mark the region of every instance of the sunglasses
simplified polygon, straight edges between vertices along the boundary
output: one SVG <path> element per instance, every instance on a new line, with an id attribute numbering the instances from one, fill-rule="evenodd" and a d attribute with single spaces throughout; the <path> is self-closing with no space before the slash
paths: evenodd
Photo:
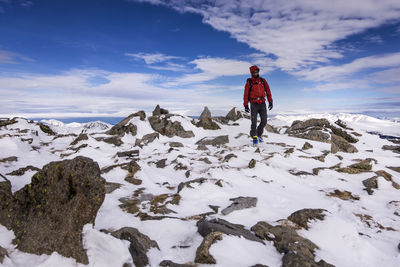
<path id="1" fill-rule="evenodd" d="M 260 72 L 257 70 L 252 72 L 255 74 Z"/>

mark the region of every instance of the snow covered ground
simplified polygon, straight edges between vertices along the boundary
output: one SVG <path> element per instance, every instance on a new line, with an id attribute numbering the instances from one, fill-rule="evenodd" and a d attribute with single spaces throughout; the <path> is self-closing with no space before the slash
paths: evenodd
<path id="1" fill-rule="evenodd" d="M 363 115 L 341 114 L 315 114 L 304 116 L 277 116 L 267 122 L 273 126 L 282 129 L 279 134 L 265 132 L 265 143 L 259 146 L 259 153 L 250 144 L 248 133 L 251 121 L 242 119 L 228 125 L 220 124 L 221 130 L 205 130 L 192 124 L 190 117 L 174 116 L 172 120 L 180 122 L 185 130 L 192 130 L 196 136 L 192 138 L 169 137 L 163 136 L 141 148 L 134 145 L 136 139 L 154 132 L 147 119 L 143 122 L 136 116 L 130 121 L 137 126 L 137 136 L 125 135 L 121 146 L 116 146 L 94 139 L 102 136 L 112 126 L 99 122 L 88 124 L 64 124 L 54 120 L 44 121 L 54 132 L 64 135 L 55 139 L 41 131 L 38 125 L 20 118 L 17 123 L 0 128 L 0 159 L 16 156 L 18 161 L 0 162 L 0 174 L 10 180 L 13 193 L 28 184 L 35 171 L 28 171 L 22 176 L 6 175 L 15 170 L 30 165 L 41 168 L 49 162 L 85 156 L 97 161 L 101 168 L 130 161 L 129 159 L 116 157 L 117 152 L 139 149 L 139 164 L 141 169 L 134 177 L 143 181 L 139 186 L 125 181 L 128 172 L 118 167 L 102 175 L 108 182 L 122 184 L 120 188 L 107 195 L 97 215 L 95 225 L 86 225 L 84 229 L 84 243 L 89 259 L 89 266 L 120 266 L 132 260 L 128 250 L 129 243 L 115 238 L 100 231 L 101 229 L 116 230 L 127 226 L 134 227 L 157 242 L 160 250 L 153 248 L 147 254 L 150 266 L 157 266 L 163 260 L 170 260 L 176 263 L 189 263 L 194 261 L 197 248 L 204 238 L 197 232 L 196 220 L 189 217 L 212 211 L 209 205 L 225 208 L 232 203 L 229 199 L 237 197 L 258 197 L 257 207 L 235 211 L 225 216 L 220 211 L 212 217 L 243 225 L 248 229 L 261 220 L 274 225 L 294 212 L 306 208 L 320 208 L 328 211 L 324 220 L 312 221 L 308 230 L 298 230 L 299 234 L 315 243 L 320 248 L 316 252 L 316 260 L 322 259 L 336 266 L 350 267 L 359 266 L 400 266 L 400 192 L 382 177 L 377 178 L 379 187 L 371 196 L 364 189 L 363 180 L 375 176 L 375 171 L 383 170 L 392 175 L 392 181 L 400 184 L 400 174 L 387 167 L 400 165 L 399 154 L 381 149 L 383 145 L 395 145 L 368 132 L 377 132 L 387 135 L 400 136 L 400 123 L 377 119 Z M 327 118 L 332 124 L 339 119 L 361 135 L 355 146 L 360 152 L 328 154 L 323 162 L 312 158 L 330 151 L 330 144 L 293 137 L 283 134 L 284 128 L 296 120 L 305 120 L 312 118 Z M 239 237 L 225 235 L 222 240 L 214 244 L 210 250 L 217 262 L 216 266 L 251 266 L 257 264 L 280 267 L 282 256 L 268 240 L 265 245 Z M 151 194 L 155 196 L 163 194 L 175 195 L 179 184 L 198 178 L 207 178 L 206 182 L 192 184 L 192 188 L 186 187 L 179 192 L 181 198 L 179 205 L 167 204 L 167 208 L 175 212 L 167 215 L 175 218 L 165 218 L 161 220 L 142 220 L 137 215 L 121 210 L 119 199 L 132 197 L 135 191 L 142 188 L 141 194 Z M 64 257 L 55 252 L 50 255 L 37 255 L 21 252 L 12 244 L 13 232 L 0 225 L 0 246 L 7 249 L 9 257 L 4 258 L 3 266 L 84 266 L 73 259 Z M 343 167 L 353 164 L 355 159 L 373 158 L 372 171 L 358 174 L 341 173 L 328 168 L 341 163 Z M 208 146 L 208 150 L 198 150 L 195 143 L 204 137 L 229 135 L 229 143 L 220 147 Z M 327 196 L 336 189 L 349 192 L 359 197 L 359 201 Z M 88 140 L 79 141 L 76 145 L 70 145 L 81 131 L 88 133 Z M 141 212 L 153 215 L 150 210 L 150 201 L 143 201 L 139 207 Z M 170 142 L 181 142 L 184 146 L 170 150 Z M 166 158 L 166 168 L 157 168 L 156 163 Z M 308 150 L 301 150 L 306 141 L 314 147 Z M 327 167 L 315 175 L 311 175 L 314 168 Z M 254 168 L 248 167 L 251 158 L 257 162 Z M 292 154 L 285 153 L 288 148 L 295 148 Z M 237 156 L 224 160 L 230 152 Z M 187 169 L 175 170 L 179 163 Z M 300 171 L 311 173 L 300 175 L 291 174 Z M 88 144 L 74 152 L 81 144 Z"/>

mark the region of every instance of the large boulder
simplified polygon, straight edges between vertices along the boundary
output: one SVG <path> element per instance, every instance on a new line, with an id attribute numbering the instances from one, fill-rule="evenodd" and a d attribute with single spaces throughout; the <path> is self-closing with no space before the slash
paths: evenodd
<path id="1" fill-rule="evenodd" d="M 4 126 L 5 126 L 17 123 L 17 122 L 16 118 L 11 119 L 5 118 L 7 119 L 0 119 L 0 128 Z"/>
<path id="2" fill-rule="evenodd" d="M 331 153 L 334 153 L 332 154 L 339 152 L 339 151 L 349 153 L 357 153 L 358 151 L 356 147 L 355 147 L 342 137 L 334 134 L 332 134 L 331 137 Z"/>
<path id="3" fill-rule="evenodd" d="M 199 121 L 195 124 L 197 127 L 201 127 L 208 130 L 216 130 L 220 129 L 219 125 L 215 122 L 213 120 L 211 117 L 211 113 L 207 107 L 206 106 L 200 116 Z"/>
<path id="4" fill-rule="evenodd" d="M 304 228 L 308 230 L 308 222 L 311 220 L 316 220 L 314 219 L 322 220 L 324 219 L 326 210 L 322 209 L 301 209 L 291 214 L 288 218 L 288 220 L 289 220 Z"/>
<path id="5" fill-rule="evenodd" d="M 18 191 L 12 197 L 7 184 L 2 185 L 2 190 L 7 191 L 1 196 L 7 200 L 0 203 L 0 223 L 14 231 L 15 237 L 13 242 L 19 250 L 40 255 L 53 253 L 55 251 L 66 257 L 71 257 L 84 264 L 88 264 L 88 258 L 82 244 L 82 229 L 85 224 L 94 224 L 97 212 L 105 198 L 105 181 L 101 178 L 98 164 L 89 158 L 80 156 L 73 159 L 50 163 L 32 177 L 32 182 Z"/>
<path id="6" fill-rule="evenodd" d="M 209 109 L 207 108 L 209 107 L 205 107 L 199 118 L 199 120 L 202 120 L 207 118 L 211 118 L 211 113 Z"/>
<path id="7" fill-rule="evenodd" d="M 205 237 L 199 247 L 197 248 L 196 253 L 195 262 L 197 263 L 210 264 L 216 264 L 216 260 L 214 258 L 210 253 L 209 250 L 212 244 L 216 242 L 218 240 L 222 240 L 223 233 L 221 232 L 211 232 Z"/>
<path id="8" fill-rule="evenodd" d="M 132 114 L 127 117 L 114 126 L 109 130 L 105 134 L 116 135 L 121 136 L 125 134 L 132 134 L 134 137 L 137 133 L 137 126 L 131 123 L 131 120 L 135 117 L 139 116 L 141 120 L 143 116 L 142 112 L 139 112 Z"/>
<path id="9" fill-rule="evenodd" d="M 234 108 L 231 109 L 225 117 L 225 118 L 229 120 L 236 121 L 241 118 L 245 118 L 244 117 L 241 111 L 234 107 Z"/>
<path id="10" fill-rule="evenodd" d="M 157 116 L 165 114 L 169 114 L 168 110 L 161 108 L 160 107 L 158 104 L 153 111 L 152 114 L 153 116 Z"/>
<path id="11" fill-rule="evenodd" d="M 236 198 L 232 198 L 230 199 L 233 203 L 229 206 L 221 211 L 221 212 L 223 215 L 227 215 L 232 212 L 238 210 L 246 209 L 249 208 L 256 207 L 257 202 L 257 198 L 255 197 L 238 197 Z"/>
<path id="12" fill-rule="evenodd" d="M 153 130 L 159 133 L 168 137 L 172 137 L 177 136 L 184 138 L 189 138 L 194 137 L 194 133 L 191 131 L 186 131 L 182 126 L 180 122 L 176 121 L 173 122 L 169 119 L 173 116 L 171 115 L 165 115 L 161 116 L 153 116 L 149 117 L 149 121 L 151 126 Z"/>
<path id="13" fill-rule="evenodd" d="M 229 143 L 229 139 L 228 135 L 222 135 L 224 136 L 211 137 L 207 137 L 203 138 L 195 143 L 197 144 L 195 145 L 207 145 L 218 146 Z"/>

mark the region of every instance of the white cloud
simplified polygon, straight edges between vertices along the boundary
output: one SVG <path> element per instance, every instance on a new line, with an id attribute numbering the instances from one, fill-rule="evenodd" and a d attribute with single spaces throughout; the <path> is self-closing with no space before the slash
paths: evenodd
<path id="1" fill-rule="evenodd" d="M 160 53 L 152 53 L 154 54 L 149 53 L 145 53 L 141 52 L 142 53 L 125 53 L 125 55 L 131 57 L 136 60 L 144 60 L 146 64 L 151 64 L 158 63 L 175 59 L 183 59 L 180 57 L 174 56 L 170 56 Z"/>
<path id="2" fill-rule="evenodd" d="M 393 83 L 400 83 L 400 62 L 398 68 L 393 68 L 377 72 L 371 74 L 370 77 L 371 81 L 373 81 L 376 83 L 388 84 Z"/>
<path id="3" fill-rule="evenodd" d="M 20 62 L 19 61 L 23 60 L 24 61 L 34 61 L 34 60 L 30 58 L 11 51 L 3 50 L 0 49 L 0 63 L 16 64 Z"/>
<path id="4" fill-rule="evenodd" d="M 162 4 L 183 12 L 195 12 L 203 15 L 203 21 L 218 30 L 229 32 L 233 38 L 267 54 L 272 54 L 277 57 L 276 66 L 284 70 L 293 70 L 338 58 L 342 56 L 340 50 L 331 45 L 336 41 L 341 40 L 353 34 L 360 33 L 369 28 L 375 27 L 399 19 L 400 0 L 351 0 L 322 1 L 300 0 L 264 0 L 252 1 L 230 0 L 204 1 L 200 2 L 195 0 L 137 0 L 141 2 L 148 2 L 154 4 Z"/>

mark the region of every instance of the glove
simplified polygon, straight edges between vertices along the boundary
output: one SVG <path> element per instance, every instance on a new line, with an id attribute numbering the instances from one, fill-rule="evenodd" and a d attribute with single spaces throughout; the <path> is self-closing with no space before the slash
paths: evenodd
<path id="1" fill-rule="evenodd" d="M 248 106 L 245 106 L 245 112 L 247 113 L 251 112 L 250 111 Z"/>
<path id="2" fill-rule="evenodd" d="M 268 110 L 269 109 L 270 111 L 273 107 L 273 102 L 269 102 Z"/>

